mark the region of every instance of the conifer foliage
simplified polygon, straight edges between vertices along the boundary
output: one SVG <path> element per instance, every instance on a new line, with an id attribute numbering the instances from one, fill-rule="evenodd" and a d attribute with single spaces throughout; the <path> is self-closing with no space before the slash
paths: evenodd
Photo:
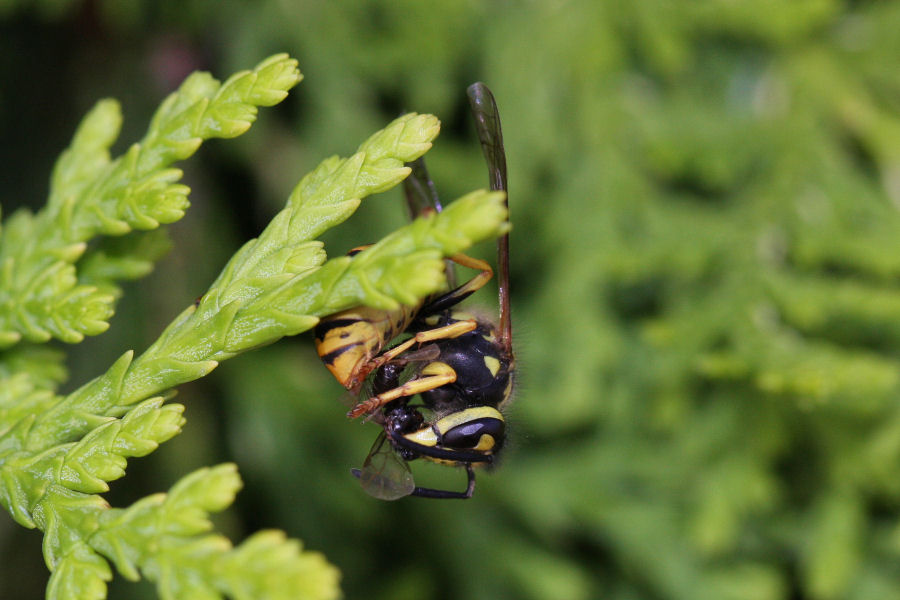
<path id="1" fill-rule="evenodd" d="M 266 135 L 260 145 L 229 144 L 272 196 L 279 185 L 265 144 L 326 157 L 338 140 L 361 140 L 409 106 L 442 117 L 441 161 L 429 155 L 429 167 L 444 200 L 483 184 L 484 170 L 463 108 L 463 86 L 480 79 L 494 90 L 502 115 L 510 175 L 512 298 L 520 386 L 508 417 L 510 443 L 500 469 L 479 479 L 475 498 L 463 506 L 406 501 L 388 506 L 361 497 L 346 469 L 361 462 L 375 432 L 334 419 L 338 393 L 311 349 L 278 344 L 246 354 L 225 372 L 221 408 L 233 457 L 268 519 L 302 535 L 341 567 L 347 597 L 572 600 L 900 600 L 900 69 L 900 3 L 882 0 L 571 0 L 524 2 L 320 2 L 188 3 L 172 0 L 90 3 L 110 29 L 130 38 L 146 35 L 137 16 L 170 14 L 187 37 L 191 48 L 226 39 L 215 51 L 226 64 L 246 64 L 275 43 L 300 55 L 311 84 L 292 128 L 275 132 L 262 122 L 241 141 Z M 66 488 L 93 499 L 117 465 L 109 456 L 139 452 L 140 440 L 161 441 L 181 418 L 173 404 L 160 401 L 167 384 L 112 410 L 81 401 L 57 410 L 61 359 L 37 341 L 92 335 L 104 327 L 120 281 L 146 272 L 166 246 L 158 228 L 114 237 L 119 222 L 136 231 L 181 209 L 176 180 L 122 164 L 90 206 L 67 199 L 89 183 L 67 176 L 64 159 L 54 176 L 54 225 L 41 215 L 8 217 L 0 246 L 25 248 L 47 227 L 72 233 L 27 253 L 73 281 L 24 264 L 0 265 L 0 343 L 4 348 L 0 400 L 10 439 L 27 439 L 30 429 L 78 431 L 32 451 L 5 444 L 8 459 L 35 465 L 30 485 L 11 480 L 8 504 L 19 522 L 71 523 L 75 514 L 103 514 L 95 529 L 118 530 L 170 509 L 163 499 L 120 514 L 77 504 L 62 517 L 35 510 L 36 495 L 14 500 L 19 490 L 57 490 L 54 477 L 66 477 Z M 197 327 L 240 321 L 228 273 L 245 273 L 234 263 L 198 307 Z M 352 220 L 328 233 L 345 249 L 371 241 L 371 225 L 402 220 L 398 201 L 372 204 L 364 225 Z M 160 348 L 179 347 L 174 364 L 199 371 L 244 345 L 222 342 L 223 354 L 197 352 L 178 340 L 177 326 Z M 123 574 L 148 571 L 98 533 L 88 547 Z M 112 388 L 166 355 L 153 350 L 147 359 L 125 358 L 103 380 Z M 61 21 L 84 5 L 80 0 L 13 0 L 2 7 L 39 6 Z M 52 526 L 53 547 L 81 548 L 71 528 Z M 228 469 L 215 467 L 193 476 L 219 480 L 223 494 L 232 489 Z M 40 454 L 87 438 L 99 441 L 57 457 Z M 55 409 L 59 428 L 23 420 Z M 90 231 L 102 232 L 105 243 L 78 247 Z M 492 297 L 480 291 L 472 300 L 492 310 Z M 84 147 L 101 146 L 102 123 Z M 142 189 L 158 193 L 166 202 L 148 203 Z M 96 415 L 117 419 L 103 431 Z M 121 535 L 131 549 L 144 543 Z"/>
<path id="2" fill-rule="evenodd" d="M 384 28 L 374 35 L 370 12 L 340 19 L 337 8 L 305 6 L 296 16 L 310 27 L 284 33 L 303 48 L 341 47 L 345 57 L 338 68 L 333 54 L 316 54 L 337 88 L 342 72 L 366 73 L 351 84 L 359 95 L 386 93 L 402 78 L 404 103 L 451 115 L 455 74 L 473 64 L 498 97 L 509 155 L 514 315 L 522 384 L 510 415 L 511 438 L 520 440 L 496 474 L 478 483 L 493 502 L 460 515 L 440 506 L 419 516 L 442 544 L 400 562 L 412 572 L 431 574 L 417 579 L 420 596 L 590 598 L 879 600 L 899 597 L 900 507 L 900 220 L 897 179 L 900 150 L 900 74 L 897 65 L 900 6 L 897 2 L 640 0 L 635 2 L 577 0 L 509 5 L 483 3 L 465 10 L 384 3 L 374 10 Z M 369 578 L 383 582 L 385 599 L 399 584 L 395 556 Z M 453 177 L 465 177 L 476 167 L 461 159 Z"/>
<path id="3" fill-rule="evenodd" d="M 181 431 L 183 406 L 165 401 L 177 385 L 208 375 L 221 361 L 313 327 L 321 316 L 362 304 L 384 308 L 414 303 L 445 285 L 443 259 L 507 229 L 502 193 L 474 192 L 459 199 L 450 209 L 396 231 L 354 258 L 342 257 L 328 261 L 318 234 L 348 218 L 366 196 L 392 188 L 410 173 L 404 164 L 426 153 L 440 126 L 432 115 L 405 114 L 367 139 L 350 158 L 331 157 L 299 182 L 285 205 L 259 237 L 244 244 L 197 303 L 192 302 L 140 356 L 127 351 L 104 373 L 66 396 L 54 393 L 65 378 L 58 355 L 37 345 L 52 339 L 73 343 L 106 330 L 123 280 L 145 275 L 159 256 L 163 237 L 117 245 L 114 254 L 92 240 L 121 237 L 179 220 L 188 208 L 188 191 L 173 163 L 188 158 L 209 138 L 231 138 L 245 133 L 256 119 L 258 107 L 278 104 L 301 79 L 295 60 L 279 54 L 220 83 L 207 73 L 192 74 L 158 109 L 144 138 L 114 160 L 108 153 L 122 122 L 115 101 L 101 101 L 85 118 L 54 170 L 49 201 L 36 215 L 21 209 L 6 220 L 0 241 L 2 272 L 0 320 L 0 503 L 20 525 L 44 532 L 43 555 L 51 573 L 46 596 L 53 599 L 90 600 L 105 598 L 113 566 L 124 578 L 154 581 L 161 598 L 335 598 L 339 573 L 320 553 L 307 551 L 278 531 L 261 531 L 236 546 L 212 529 L 210 514 L 228 508 L 242 484 L 233 463 L 201 469 L 182 478 L 166 493 L 150 495 L 124 508 L 113 508 L 99 495 L 125 473 L 128 459 L 147 455 Z"/>

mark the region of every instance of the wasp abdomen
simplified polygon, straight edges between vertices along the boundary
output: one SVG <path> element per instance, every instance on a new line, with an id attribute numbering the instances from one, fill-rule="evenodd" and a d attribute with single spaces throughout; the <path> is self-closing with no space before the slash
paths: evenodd
<path id="1" fill-rule="evenodd" d="M 326 367 L 344 387 L 351 390 L 358 388 L 366 377 L 378 365 L 372 362 L 391 340 L 404 331 L 411 321 L 414 308 L 403 307 L 390 311 L 360 307 L 338 313 L 322 320 L 314 329 L 316 350 Z"/>

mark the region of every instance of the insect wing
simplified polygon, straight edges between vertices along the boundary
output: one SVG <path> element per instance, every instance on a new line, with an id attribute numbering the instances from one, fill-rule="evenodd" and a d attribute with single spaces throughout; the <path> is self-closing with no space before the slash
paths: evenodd
<path id="1" fill-rule="evenodd" d="M 476 82 L 467 89 L 472 114 L 475 121 L 477 134 L 482 147 L 485 158 L 489 168 L 491 190 L 507 190 L 507 165 L 499 113 L 494 96 L 486 85 L 480 82 Z"/>
<path id="2" fill-rule="evenodd" d="M 471 111 L 475 121 L 477 134 L 488 166 L 490 189 L 508 192 L 507 166 L 499 112 L 494 96 L 488 87 L 483 82 L 476 82 L 467 89 Z M 507 233 L 498 240 L 498 279 L 500 314 L 499 330 L 501 343 L 508 354 L 512 356 L 512 329 L 510 313 L 509 234 Z"/>
<path id="3" fill-rule="evenodd" d="M 413 170 L 403 183 L 410 218 L 415 219 L 432 211 L 441 213 L 443 209 L 435 185 L 428 172 L 423 156 L 413 161 L 405 164 Z M 451 262 L 445 261 L 445 274 L 450 288 L 456 287 L 455 275 Z"/>
<path id="4" fill-rule="evenodd" d="M 409 176 L 404 180 L 403 185 L 409 211 L 410 218 L 414 219 L 430 210 L 441 212 L 442 207 L 433 181 L 430 177 L 423 156 L 413 161 L 405 164 L 412 170 Z"/>
<path id="5" fill-rule="evenodd" d="M 384 500 L 395 500 L 410 495 L 415 489 L 414 479 L 408 464 L 393 449 L 387 441 L 386 433 L 382 431 L 377 438 L 360 471 L 354 473 L 359 478 L 364 491 L 374 497 Z"/>

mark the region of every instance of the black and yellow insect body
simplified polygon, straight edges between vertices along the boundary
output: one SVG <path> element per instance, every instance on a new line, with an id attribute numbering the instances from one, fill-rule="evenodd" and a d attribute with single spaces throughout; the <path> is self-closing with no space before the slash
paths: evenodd
<path id="1" fill-rule="evenodd" d="M 316 327 L 317 352 L 338 381 L 348 389 L 357 391 L 371 374 L 371 395 L 360 402 L 347 414 L 351 417 L 367 416 L 383 427 L 361 470 L 353 470 L 367 492 L 381 499 L 394 499 L 410 495 L 435 498 L 468 498 L 473 494 L 475 482 L 473 467 L 491 465 L 505 442 L 505 423 L 502 410 L 511 397 L 515 369 L 509 312 L 508 237 L 503 235 L 498 244 L 500 309 L 499 325 L 455 308 L 460 302 L 485 285 L 494 275 L 489 263 L 464 255 L 449 257 L 452 262 L 480 272 L 465 283 L 418 306 L 388 311 L 360 308 L 329 316 Z M 499 117 L 494 99 L 487 87 L 477 82 L 468 91 L 479 137 L 489 166 L 492 189 L 506 191 L 506 167 Z M 408 463 L 419 458 L 466 469 L 468 486 L 462 492 L 416 487 Z M 441 208 L 422 159 L 417 160 L 404 187 L 413 216 Z M 411 337 L 389 348 L 388 344 L 401 333 Z M 417 395 L 422 403 L 411 403 Z"/>
<path id="2" fill-rule="evenodd" d="M 379 418 L 384 430 L 379 436 L 366 460 L 362 470 L 353 470 L 367 492 L 382 499 L 391 500 L 411 495 L 434 498 L 470 498 L 474 490 L 475 480 L 473 467 L 493 464 L 494 455 L 501 449 L 505 438 L 505 421 L 501 412 L 495 407 L 484 405 L 454 406 L 441 416 L 439 412 L 431 411 L 432 419 L 428 420 L 423 416 L 421 408 L 401 401 L 396 401 L 387 405 Z M 461 492 L 415 487 L 407 462 L 420 458 L 447 465 L 465 467 L 468 479 L 467 489 Z M 384 372 L 393 370 L 391 366 L 385 365 Z M 384 376 L 381 371 L 376 379 Z"/>
<path id="3" fill-rule="evenodd" d="M 370 373 L 391 358 L 382 354 L 383 349 L 395 338 L 406 330 L 420 307 L 401 307 L 396 310 L 390 311 L 359 307 L 341 312 L 322 320 L 314 330 L 316 349 L 325 366 L 347 390 L 357 391 Z"/>
<path id="4" fill-rule="evenodd" d="M 314 329 L 314 339 L 317 352 L 322 361 L 339 383 L 349 390 L 358 392 L 365 380 L 372 371 L 393 357 L 382 352 L 390 342 L 406 330 L 421 307 L 401 306 L 394 310 L 381 310 L 362 306 L 346 310 L 323 318 Z M 361 246 L 351 250 L 347 255 L 352 256 L 369 247 Z"/>
<path id="5" fill-rule="evenodd" d="M 448 326 L 418 328 L 413 338 L 387 351 L 383 351 L 390 342 L 409 329 L 416 317 L 422 314 L 435 312 L 433 308 L 425 311 L 421 305 L 410 307 L 404 306 L 391 310 L 384 310 L 365 307 L 356 307 L 323 318 L 314 329 L 315 346 L 318 354 L 325 365 L 341 385 L 351 391 L 358 392 L 366 378 L 376 369 L 405 352 L 415 344 L 420 344 L 435 339 L 454 336 L 473 329 L 476 325 L 473 320 L 460 321 Z M 440 297 L 432 304 L 439 307 L 456 304 L 487 283 L 494 274 L 489 264 L 464 255 L 456 255 L 449 260 L 465 266 L 480 269 L 480 273 L 463 285 Z M 368 247 L 364 246 L 351 250 L 348 254 L 352 256 Z"/>
<path id="6" fill-rule="evenodd" d="M 444 340 L 437 344 L 440 351 L 438 360 L 456 373 L 455 382 L 421 393 L 424 404 L 440 413 L 462 404 L 483 405 L 502 409 L 511 396 L 513 359 L 501 344 L 492 324 L 476 319 L 476 329 L 456 337 Z M 444 326 L 466 315 L 455 311 L 441 317 L 437 324 Z"/>

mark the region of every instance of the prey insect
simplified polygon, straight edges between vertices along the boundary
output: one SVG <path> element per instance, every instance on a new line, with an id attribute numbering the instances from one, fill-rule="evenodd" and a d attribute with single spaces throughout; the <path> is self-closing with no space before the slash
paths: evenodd
<path id="1" fill-rule="evenodd" d="M 515 368 L 510 320 L 508 234 L 498 240 L 499 322 L 460 311 L 456 305 L 485 285 L 494 276 L 490 263 L 461 254 L 448 258 L 448 281 L 453 281 L 451 263 L 479 271 L 465 283 L 425 300 L 421 305 L 388 311 L 359 307 L 324 318 L 315 329 L 316 350 L 328 369 L 345 388 L 357 393 L 369 379 L 372 393 L 348 412 L 350 418 L 366 416 L 383 427 L 361 469 L 353 471 L 367 493 L 382 499 L 394 499 L 410 495 L 434 498 L 470 498 L 475 488 L 474 466 L 492 465 L 505 440 L 505 422 L 502 411 L 511 398 Z M 506 162 L 498 111 L 491 91 L 480 82 L 468 87 L 469 102 L 489 171 L 491 190 L 507 190 Z M 416 487 L 408 462 L 419 458 L 466 469 L 467 486 L 464 492 Z M 442 208 L 422 158 L 416 160 L 404 186 L 412 218 Z M 410 337 L 391 346 L 392 340 L 405 334 Z"/>

